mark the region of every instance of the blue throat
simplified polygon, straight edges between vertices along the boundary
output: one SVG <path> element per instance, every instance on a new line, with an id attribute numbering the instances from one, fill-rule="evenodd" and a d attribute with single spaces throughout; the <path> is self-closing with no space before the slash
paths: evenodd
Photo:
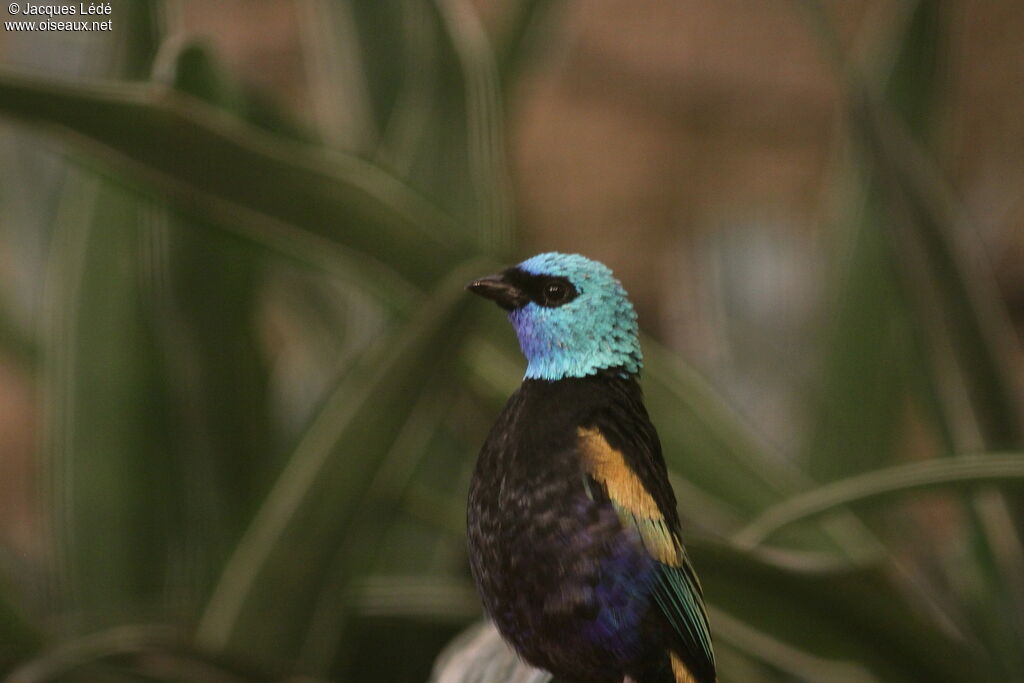
<path id="1" fill-rule="evenodd" d="M 516 331 L 522 350 L 528 361 L 525 378 L 554 381 L 565 378 L 580 378 L 593 375 L 602 370 L 620 369 L 624 376 L 638 374 L 642 366 L 642 356 L 639 344 L 637 317 L 624 289 L 605 265 L 578 255 L 552 252 L 538 255 L 518 265 L 520 269 L 532 274 L 567 277 L 578 292 L 578 297 L 560 307 L 550 308 L 532 302 L 508 314 Z"/>

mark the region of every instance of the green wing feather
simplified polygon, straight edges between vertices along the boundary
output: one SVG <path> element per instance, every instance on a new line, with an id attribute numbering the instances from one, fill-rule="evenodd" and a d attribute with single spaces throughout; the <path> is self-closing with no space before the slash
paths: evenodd
<path id="1" fill-rule="evenodd" d="M 689 562 L 684 555 L 682 565 L 678 567 L 662 565 L 659 574 L 660 581 L 655 591 L 655 597 L 661 609 L 685 644 L 689 661 L 704 660 L 713 663 L 714 658 L 707 616 L 702 597 L 702 590 Z"/>

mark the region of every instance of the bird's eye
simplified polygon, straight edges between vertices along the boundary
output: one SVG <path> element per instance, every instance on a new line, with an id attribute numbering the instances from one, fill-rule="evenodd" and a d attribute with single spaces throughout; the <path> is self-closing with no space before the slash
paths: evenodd
<path id="1" fill-rule="evenodd" d="M 567 284 L 559 281 L 551 281 L 545 285 L 543 290 L 546 303 L 551 304 L 557 304 L 563 302 L 567 297 L 569 293 L 569 288 Z"/>

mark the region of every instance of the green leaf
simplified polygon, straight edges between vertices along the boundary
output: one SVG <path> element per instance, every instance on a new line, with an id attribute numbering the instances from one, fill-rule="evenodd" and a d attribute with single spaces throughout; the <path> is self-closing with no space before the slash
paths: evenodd
<path id="1" fill-rule="evenodd" d="M 396 3 L 356 3 L 349 0 L 310 0 L 301 7 L 300 17 L 304 20 L 300 26 L 309 83 L 309 95 L 320 136 L 326 146 L 367 155 L 372 153 L 380 134 L 378 123 L 375 119 L 371 97 L 371 86 L 389 82 L 372 74 L 363 54 L 367 34 L 360 31 L 356 19 L 357 7 L 361 5 L 372 11 L 394 11 Z M 378 41 L 373 45 L 379 50 L 398 50 L 405 40 Z"/>
<path id="2" fill-rule="evenodd" d="M 267 366 L 258 347 L 256 320 L 262 265 L 248 243 L 182 223 L 164 207 L 147 203 L 117 186 L 80 172 L 70 186 L 50 263 L 49 307 L 53 313 L 46 366 L 49 435 L 52 439 L 62 581 L 84 622 L 105 624 L 140 609 L 163 610 L 171 593 L 184 613 L 201 601 L 274 474 Z M 185 44 L 180 66 L 164 75 L 216 103 L 242 104 L 226 95 L 213 67 L 200 50 Z"/>
<path id="3" fill-rule="evenodd" d="M 58 578 L 82 619 L 104 622 L 145 605 L 150 609 L 174 570 L 171 549 L 180 537 L 181 506 L 172 427 L 162 369 L 147 311 L 148 297 L 140 254 L 146 250 L 143 209 L 134 199 L 83 172 L 71 176 L 58 213 L 58 227 L 48 264 L 45 307 L 48 314 L 44 345 L 43 406 L 57 540 Z"/>
<path id="4" fill-rule="evenodd" d="M 253 657 L 297 656 L 303 626 L 317 607 L 315 602 L 338 545 L 363 511 L 360 507 L 364 492 L 372 484 L 423 389 L 450 373 L 462 334 L 466 297 L 462 287 L 482 266 L 472 262 L 452 273 L 419 308 L 416 317 L 368 355 L 344 378 L 305 435 L 224 570 L 199 627 L 198 636 L 204 645 L 248 653 Z M 372 548 L 346 548 L 351 553 L 368 553 Z M 295 567 L 306 567 L 306 572 L 295 573 Z"/>
<path id="5" fill-rule="evenodd" d="M 43 476 L 52 509 L 55 596 L 74 607 L 74 613 L 60 624 L 68 630 L 112 622 L 141 609 L 155 614 L 166 609 L 165 590 L 172 584 L 181 596 L 195 587 L 187 544 L 195 540 L 184 523 L 191 502 L 176 457 L 175 418 L 154 322 L 154 298 L 161 253 L 148 204 L 94 174 L 73 167 L 67 173 L 55 220 L 54 240 L 47 257 L 41 387 Z M 123 53 L 112 60 L 119 73 L 132 76 L 149 71 L 156 48 L 158 3 L 142 3 L 128 8 L 115 33 Z"/>
<path id="6" fill-rule="evenodd" d="M 333 259 L 351 263 L 350 250 L 380 268 L 390 268 L 417 285 L 426 285 L 448 271 L 461 258 L 473 253 L 469 246 L 459 242 L 452 221 L 428 201 L 379 168 L 356 157 L 339 152 L 330 153 L 261 131 L 195 100 L 159 86 L 98 83 L 88 85 L 42 81 L 7 70 L 0 70 L 0 114 L 56 129 L 100 159 L 191 213 L 198 213 L 223 226 L 289 256 L 323 267 Z"/>
<path id="7" fill-rule="evenodd" d="M 279 681 L 281 676 L 249 667 L 234 660 L 198 649 L 186 641 L 172 628 L 156 625 L 134 625 L 119 627 L 63 641 L 22 664 L 5 680 L 9 683 L 43 683 L 47 681 L 146 680 L 170 681 L 199 680 L 210 683 L 239 683 Z"/>
<path id="8" fill-rule="evenodd" d="M 923 461 L 886 468 L 843 479 L 802 494 L 769 508 L 732 538 L 735 542 L 745 547 L 752 547 L 762 543 L 785 526 L 831 512 L 848 505 L 868 503 L 883 497 L 901 496 L 917 491 L 941 487 L 966 488 L 985 484 L 1006 485 L 1019 484 L 1024 478 L 1024 454 L 1020 453 L 964 456 L 947 459 Z"/>
<path id="9" fill-rule="evenodd" d="M 372 572 L 419 572 L 427 583 L 444 581 L 435 574 L 462 570 L 460 565 L 439 570 L 431 560 L 449 539 L 446 534 L 417 525 L 406 534 L 408 527 L 403 524 L 401 501 L 421 466 L 449 475 L 451 467 L 444 459 L 434 457 L 443 423 L 448 416 L 453 399 L 455 374 L 439 371 L 427 382 L 388 449 L 377 457 L 378 467 L 370 481 L 350 505 L 358 511 L 347 534 L 345 544 L 333 550 L 324 579 L 313 602 L 315 609 L 298 629 L 303 637 L 298 666 L 304 671 L 322 672 L 350 670 L 359 654 L 353 651 L 351 619 L 362 611 L 358 596 L 362 585 L 354 585 L 355 580 Z M 464 452 L 459 443 L 452 448 L 457 457 Z M 458 604 L 448 606 L 458 614 Z M 358 547 L 363 552 L 351 552 Z"/>
<path id="10" fill-rule="evenodd" d="M 481 247 L 491 254 L 508 252 L 512 242 L 511 198 L 505 153 L 503 106 L 498 69 L 490 42 L 474 4 L 468 0 L 440 0 L 436 4 L 450 48 L 457 58 L 464 94 L 467 184 L 473 191 L 472 211 L 467 218 L 467 223 L 475 227 Z"/>
<path id="11" fill-rule="evenodd" d="M 419 145 L 418 135 L 425 131 L 436 107 L 439 87 L 439 72 L 436 24 L 429 4 L 418 0 L 404 0 L 389 3 L 361 2 L 357 0 L 324 8 L 323 14 L 336 28 L 326 40 L 335 44 L 329 48 L 334 52 L 356 48 L 367 95 L 367 104 L 369 124 L 376 135 L 368 142 L 377 144 L 375 153 L 382 162 L 392 166 L 402 177 L 406 177 L 408 155 Z M 335 75 L 341 74 L 347 65 L 335 63 L 329 65 Z M 350 34 L 357 37 L 353 46 L 339 45 Z M 374 40 L 372 36 L 396 36 L 395 40 Z M 408 154 L 387 154 L 383 150 L 405 150 Z M 415 141 L 409 146 L 406 135 L 411 133 Z M 352 97 L 351 91 L 337 95 Z M 398 122 L 408 116 L 405 123 Z"/>
<path id="12" fill-rule="evenodd" d="M 867 182 L 859 211 L 848 212 L 855 221 L 846 227 L 848 253 L 839 265 L 833 304 L 828 308 L 830 319 L 819 388 L 812 393 L 810 426 L 801 454 L 807 473 L 814 481 L 823 482 L 887 464 L 893 459 L 907 393 L 908 372 L 904 369 L 916 360 L 911 356 L 910 332 L 896 282 L 889 239 L 878 226 L 883 220 L 884 207 L 878 198 L 878 186 Z"/>
<path id="13" fill-rule="evenodd" d="M 748 628 L 786 646 L 780 649 L 755 637 L 748 645 L 762 644 L 768 649 L 758 655 L 756 648 L 746 647 L 747 651 L 806 680 L 850 680 L 845 677 L 809 675 L 805 666 L 827 663 L 834 671 L 855 664 L 863 673 L 883 681 L 961 681 L 994 680 L 983 661 L 939 626 L 934 616 L 923 611 L 923 606 L 909 601 L 898 583 L 891 581 L 880 569 L 812 568 L 797 555 L 742 552 L 723 545 L 691 542 L 687 547 L 703 585 L 711 612 L 712 636 L 743 650 Z M 810 658 L 792 655 L 814 653 Z"/>
<path id="14" fill-rule="evenodd" d="M 905 287 L 906 256 L 894 249 L 891 206 L 887 198 L 887 187 L 872 159 L 852 157 L 866 168 L 851 179 L 858 184 L 853 210 L 843 212 L 854 219 L 844 226 L 846 234 L 840 242 L 849 252 L 840 264 L 837 293 L 826 350 L 822 391 L 813 397 L 814 421 L 802 455 L 816 481 L 827 481 L 881 466 L 892 460 L 910 378 L 921 373 L 922 355 L 913 345 L 923 340 L 914 334 L 919 327 Z M 888 106 L 899 113 L 919 138 L 928 139 L 935 122 L 944 73 L 941 11 L 936 3 L 910 3 L 903 8 L 907 23 L 885 28 L 893 43 L 883 46 L 889 58 L 878 66 L 877 80 L 885 86 Z"/>
<path id="15" fill-rule="evenodd" d="M 978 429 L 987 449 L 1012 448 L 1024 443 L 1020 417 L 1020 408 L 1009 368 L 1011 355 L 1018 354 L 1009 323 L 994 288 L 992 274 L 982 267 L 980 261 L 954 229 L 958 223 L 951 199 L 933 167 L 911 140 L 876 103 L 854 110 L 855 121 L 861 128 L 868 149 L 886 180 L 893 214 L 897 217 L 896 235 L 901 254 L 920 259 L 926 283 L 918 286 L 932 287 L 940 307 L 938 320 L 925 318 L 921 322 L 947 337 L 967 388 Z"/>
<path id="16" fill-rule="evenodd" d="M 927 141 L 941 72 L 944 38 L 944 6 L 940 3 L 916 2 L 905 5 L 905 21 L 900 24 L 891 78 L 885 79 L 885 89 L 871 86 L 839 56 L 841 83 L 849 118 L 884 207 L 877 229 L 884 230 L 894 262 L 901 264 L 900 295 L 907 303 L 909 329 L 917 330 L 914 363 L 925 360 L 925 368 L 915 373 L 924 387 L 925 408 L 948 454 L 964 450 L 1017 448 L 1022 445 L 1020 410 L 1008 359 L 1016 347 L 989 273 L 962 238 L 964 222 L 921 142 Z M 1020 646 L 1024 631 L 1024 557 L 1019 517 L 1024 507 L 1017 504 L 1014 511 L 995 492 L 982 492 L 965 501 L 972 557 L 968 567 L 951 567 L 951 579 L 971 623 L 969 630 L 978 633 L 1003 668 L 1001 676 L 1016 679 L 1024 675 Z M 826 9 L 814 3 L 831 52 L 842 55 Z"/>
<path id="17" fill-rule="evenodd" d="M 367 80 L 376 129 L 381 132 L 375 158 L 456 218 L 460 231 L 459 238 L 490 252 L 507 251 L 511 241 L 510 189 L 506 173 L 503 110 L 495 56 L 474 5 L 466 0 L 446 0 L 435 3 L 407 0 L 397 3 L 358 3 L 330 9 L 347 28 L 344 32 L 362 36 L 385 34 L 403 36 L 403 41 L 361 41 L 359 57 L 372 77 Z M 345 65 L 335 64 L 334 73 L 346 73 Z M 348 47 L 336 43 L 331 51 L 336 53 Z"/>
<path id="18" fill-rule="evenodd" d="M 190 222 L 159 204 L 146 209 L 138 229 L 149 244 L 141 257 L 151 280 L 152 320 L 170 402 L 180 440 L 175 445 L 176 459 L 187 476 L 181 477 L 179 497 L 186 502 L 186 517 L 181 523 L 193 547 L 189 580 L 201 601 L 279 469 L 274 444 L 280 442 L 271 413 L 270 368 L 260 342 L 258 325 L 268 264 L 262 253 L 250 244 L 198 220 Z M 173 41 L 163 47 L 156 75 L 178 90 L 259 125 L 280 127 L 285 135 L 292 130 L 273 109 L 228 78 L 202 43 Z"/>

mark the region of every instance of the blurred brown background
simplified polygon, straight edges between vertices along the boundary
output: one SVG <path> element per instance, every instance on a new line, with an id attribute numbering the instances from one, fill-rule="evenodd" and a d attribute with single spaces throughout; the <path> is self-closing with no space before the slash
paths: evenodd
<path id="1" fill-rule="evenodd" d="M 810 244 L 835 209 L 826 193 L 843 136 L 837 129 L 838 93 L 833 75 L 799 11 L 782 12 L 772 3 L 738 0 L 635 1 L 589 0 L 559 7 L 555 38 L 509 101 L 511 151 L 527 251 L 584 249 L 593 257 L 615 263 L 645 313 L 645 322 L 697 346 L 712 313 L 694 302 L 693 320 L 671 321 L 680 299 L 700 299 L 701 276 L 691 254 L 712 240 L 710 233 L 740 231 L 754 222 L 784 243 L 789 236 Z M 1008 299 L 1021 298 L 1021 268 L 1013 268 L 1024 237 L 1024 116 L 1024 51 L 1018 38 L 1024 31 L 1024 7 L 1010 0 L 968 1 L 950 5 L 953 50 L 945 95 L 941 154 L 971 217 L 986 237 Z M 236 72 L 277 93 L 296 116 L 314 115 L 300 41 L 308 19 L 302 3 L 186 0 L 178 6 L 185 31 L 207 37 Z M 835 3 L 849 44 L 896 21 L 900 3 L 854 1 Z M 483 17 L 501 25 L 501 4 L 476 0 Z"/>

